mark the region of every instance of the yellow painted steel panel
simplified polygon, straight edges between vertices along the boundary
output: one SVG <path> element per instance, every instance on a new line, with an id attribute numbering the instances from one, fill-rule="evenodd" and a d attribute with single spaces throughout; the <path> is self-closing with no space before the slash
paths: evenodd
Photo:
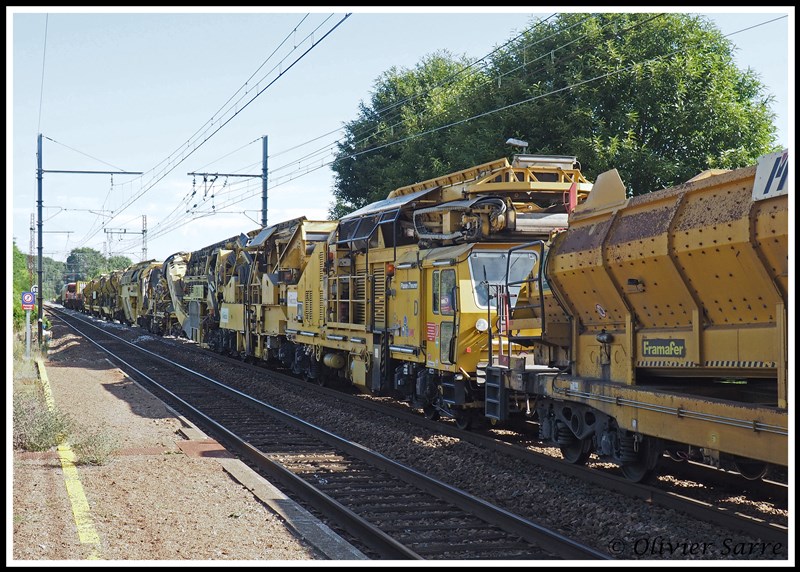
<path id="1" fill-rule="evenodd" d="M 223 303 L 220 308 L 220 327 L 224 329 L 233 330 L 241 332 L 244 331 L 244 306 L 239 304 L 233 304 Z"/>
<path id="2" fill-rule="evenodd" d="M 788 226 L 786 195 L 753 203 L 755 167 L 695 179 L 684 185 L 632 198 L 623 204 L 575 213 L 568 231 L 554 240 L 549 259 L 548 275 L 551 283 L 576 319 L 575 374 L 627 383 L 636 381 L 618 363 L 616 352 L 652 373 L 660 368 L 695 367 L 699 376 L 744 370 L 747 375 L 784 377 L 777 370 L 784 349 L 779 325 L 784 301 L 780 291 L 786 289 Z M 604 347 L 595 338 L 604 331 L 613 335 L 614 348 Z M 609 367 L 601 368 L 601 352 Z M 629 319 L 635 335 L 625 324 Z M 670 344 L 681 350 L 670 350 Z"/>

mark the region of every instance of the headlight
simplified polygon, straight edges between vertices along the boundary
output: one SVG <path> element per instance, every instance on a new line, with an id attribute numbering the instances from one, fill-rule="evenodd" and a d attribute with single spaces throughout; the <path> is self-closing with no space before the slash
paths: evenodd
<path id="1" fill-rule="evenodd" d="M 476 322 L 475 324 L 475 328 L 480 332 L 484 332 L 488 330 L 489 325 L 487 320 L 483 318 L 479 318 Z"/>

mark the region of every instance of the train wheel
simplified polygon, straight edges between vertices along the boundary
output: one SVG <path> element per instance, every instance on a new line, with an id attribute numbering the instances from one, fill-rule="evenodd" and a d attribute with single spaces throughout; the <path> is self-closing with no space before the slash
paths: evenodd
<path id="1" fill-rule="evenodd" d="M 473 418 L 470 412 L 464 411 L 460 411 L 456 413 L 455 420 L 456 425 L 459 429 L 463 430 L 467 430 L 471 428 L 472 424 Z"/>
<path id="2" fill-rule="evenodd" d="M 565 461 L 572 464 L 579 465 L 585 465 L 591 455 L 592 445 L 592 438 L 580 439 L 576 438 L 573 442 L 567 445 L 561 445 L 560 450 Z"/>
<path id="3" fill-rule="evenodd" d="M 762 479 L 766 474 L 769 468 L 768 464 L 763 462 L 745 459 L 737 459 L 734 463 L 736 469 L 744 479 L 753 481 Z"/>
<path id="4" fill-rule="evenodd" d="M 658 440 L 653 438 L 645 437 L 639 444 L 637 453 L 634 459 L 621 465 L 622 472 L 628 480 L 635 482 L 641 482 L 646 481 L 654 476 L 660 459 L 663 448 Z"/>
<path id="5" fill-rule="evenodd" d="M 438 411 L 433 404 L 428 404 L 423 407 L 423 413 L 426 419 L 433 420 L 438 420 L 440 416 Z"/>

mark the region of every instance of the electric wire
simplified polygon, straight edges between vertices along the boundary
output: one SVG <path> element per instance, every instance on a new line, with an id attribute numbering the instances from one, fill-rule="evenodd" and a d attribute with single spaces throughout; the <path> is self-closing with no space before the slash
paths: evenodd
<path id="1" fill-rule="evenodd" d="M 404 103 L 411 101 L 428 93 L 437 88 L 453 82 L 458 76 L 463 74 L 467 70 L 482 62 L 492 55 L 523 37 L 527 33 L 551 19 L 556 14 L 552 14 L 543 20 L 540 20 L 516 36 L 474 62 L 461 68 L 436 84 L 427 88 L 421 92 L 409 96 L 398 102 L 395 102 L 375 112 L 378 113 L 398 108 Z M 298 165 L 296 172 L 303 169 L 307 172 L 325 166 L 322 159 L 318 159 L 322 163 L 316 167 L 304 166 L 300 165 L 301 161 L 307 161 L 311 158 L 322 153 L 331 153 L 329 152 L 342 142 L 339 140 L 332 143 L 297 160 L 290 162 L 283 166 L 270 171 L 271 176 L 278 171 L 283 170 L 297 163 Z M 287 152 L 340 131 L 343 128 L 339 128 L 290 149 L 271 155 L 270 158 L 274 158 Z M 177 212 L 182 203 L 178 203 L 180 204 L 165 218 L 160 221 L 159 225 L 167 225 L 172 226 L 176 221 L 170 216 Z M 558 33 L 575 26 L 592 16 L 590 15 L 555 33 Z M 248 170 L 260 163 L 253 163 L 238 170 Z M 231 184 L 231 187 L 240 184 L 244 184 L 245 182 Z M 368 136 L 364 135 L 366 140 L 373 135 Z M 537 43 L 546 39 L 545 38 L 537 41 Z M 187 214 L 191 210 L 186 210 Z M 277 181 L 274 177 L 272 180 Z"/>
<path id="2" fill-rule="evenodd" d="M 40 98 L 37 128 L 37 134 L 41 133 L 41 121 L 43 102 L 43 96 L 45 72 L 45 64 L 46 58 L 47 42 L 49 18 L 49 14 L 46 14 L 45 24 L 44 43 L 42 61 L 42 68 L 40 90 Z"/>
<path id="3" fill-rule="evenodd" d="M 418 133 L 365 150 L 349 154 L 331 161 L 309 171 L 310 172 L 346 159 L 350 159 L 394 145 L 402 143 L 440 131 L 448 128 L 503 111 L 546 97 L 577 88 L 589 83 L 620 74 L 657 61 L 671 57 L 688 49 L 688 47 L 683 47 L 661 55 L 639 62 L 632 63 L 627 66 L 575 83 L 507 105 L 422 132 Z M 250 198 L 255 195 L 251 194 L 237 199 L 221 206 L 224 208 Z M 275 183 L 271 188 L 276 188 L 308 173 L 304 173 L 281 183 Z M 786 17 L 785 16 L 751 26 L 746 29 L 752 29 Z M 730 35 L 744 30 L 741 30 L 727 35 Z"/>
<path id="4" fill-rule="evenodd" d="M 240 108 L 236 109 L 232 116 L 226 120 L 169 169 L 148 182 L 148 186 L 140 191 L 115 211 L 115 216 L 122 212 L 151 189 L 168 174 L 184 161 L 248 106 L 267 89 L 290 70 L 313 49 L 323 41 L 347 19 L 352 14 L 348 13 L 327 31 L 318 40 L 313 40 L 311 45 L 284 69 L 280 70 L 276 78 L 269 82 L 266 87 L 259 89 L 255 95 Z M 92 228 L 85 238 L 81 240 L 81 245 L 85 244 L 100 231 Z M 321 23 L 312 33 L 316 32 L 322 25 Z M 170 156 L 165 161 L 171 162 Z M 325 19 L 325 23 L 331 18 L 329 17 Z M 159 165 L 165 162 L 163 160 Z M 213 124 L 213 117 L 211 123 Z"/>
<path id="5" fill-rule="evenodd" d="M 252 102 L 286 73 L 298 62 L 323 40 L 345 20 L 350 16 L 348 14 L 320 39 L 316 41 L 284 70 L 280 71 L 275 79 L 268 83 L 266 87 L 259 89 L 254 96 L 241 107 L 236 109 L 232 116 L 226 120 L 220 125 L 208 136 L 204 139 L 183 157 L 170 169 L 158 178 L 157 183 L 195 152 L 215 134 L 252 103 Z M 119 210 L 119 212 L 124 210 L 153 187 L 155 182 L 146 189 L 142 191 L 123 205 Z M 213 125 L 213 121 L 210 121 L 209 128 L 202 132 L 203 136 Z M 244 96 L 235 102 L 238 104 Z M 315 32 L 319 29 L 320 25 L 313 31 Z M 326 23 L 330 17 L 325 20 Z"/>
<path id="6" fill-rule="evenodd" d="M 327 163 L 323 161 L 315 167 L 308 166 L 303 168 L 304 172 L 300 173 L 301 169 L 298 167 L 294 172 L 284 176 L 282 176 L 288 179 L 282 183 L 280 181 L 280 177 L 270 179 L 270 187 L 272 188 L 280 186 L 281 184 L 290 182 L 304 175 L 335 163 L 338 161 L 355 156 L 353 153 L 349 155 L 336 159 Z M 550 39 L 558 34 L 570 29 L 576 26 L 587 19 L 593 16 L 589 15 L 575 23 L 560 29 L 554 33 L 531 44 L 523 47 L 524 49 L 529 47 L 547 39 Z M 223 207 L 238 203 L 254 196 L 252 192 L 251 194 L 246 194 L 237 199 L 232 199 L 231 202 L 223 203 Z M 656 15 L 644 21 L 641 21 L 633 24 L 626 29 L 620 30 L 619 33 L 629 30 L 637 26 L 640 26 L 656 17 L 663 15 L 664 14 L 656 14 Z M 164 220 L 159 223 L 158 227 L 169 227 L 179 223 L 180 218 L 176 220 Z M 580 37 L 554 49 L 551 53 L 564 48 L 581 39 Z M 409 101 L 426 93 L 431 90 L 426 90 L 426 91 L 404 99 L 403 101 Z M 500 47 L 506 47 L 512 42 L 524 36 L 525 32 L 524 32 Z M 518 66 L 518 67 L 504 73 L 500 77 L 510 74 L 520 69 L 523 66 Z M 286 166 L 282 167 L 274 168 L 269 171 L 271 175 L 285 168 Z M 479 61 L 483 60 L 490 55 L 495 53 L 502 48 L 498 48 L 486 56 L 482 57 Z M 530 27 L 527 31 L 531 30 L 535 27 L 542 24 L 544 21 L 539 21 L 535 26 Z M 157 232 L 160 232 L 153 236 L 159 236 L 163 235 L 159 229 Z M 583 49 L 578 51 L 578 53 L 583 52 L 589 48 L 585 47 Z M 605 25 L 604 27 L 609 26 L 613 23 L 616 23 L 616 20 Z M 487 80 L 488 81 L 493 81 L 498 77 L 496 76 Z M 363 137 L 361 142 L 366 141 L 370 137 Z M 386 106 L 386 109 L 392 109 L 394 105 Z M 409 138 L 398 141 L 400 143 L 409 140 Z M 459 72 L 457 72 L 448 77 L 457 76 Z M 439 82 L 438 86 L 444 85 L 444 82 Z M 335 142 L 334 144 L 323 149 L 336 145 L 339 142 Z M 394 144 L 394 142 L 387 144 L 383 147 Z M 424 134 L 432 133 L 436 131 L 429 131 Z M 294 162 L 287 164 L 290 166 L 294 164 Z M 575 54 L 571 57 L 577 57 L 578 54 Z M 534 60 L 528 64 L 531 64 L 537 60 Z M 192 214 L 188 214 L 188 218 L 192 216 Z M 379 147 L 374 150 L 380 149 L 382 147 Z M 461 72 L 466 68 L 462 68 Z M 190 213 L 188 209 L 186 213 Z M 470 119 L 468 117 L 465 121 Z M 441 128 L 447 127 L 446 125 Z"/>
<path id="7" fill-rule="evenodd" d="M 556 15 L 555 13 L 539 21 L 492 51 L 475 61 L 462 67 L 437 83 L 418 93 L 412 95 L 374 111 L 375 114 L 382 114 L 425 95 L 437 88 L 452 84 L 457 77 L 485 60 L 492 55 L 516 41 L 537 27 L 542 25 Z M 323 138 L 342 131 L 345 127 L 341 127 L 284 150 L 271 154 L 268 158 L 273 159 Z M 317 155 L 334 147 L 340 141 L 336 141 L 324 147 L 296 160 L 292 161 L 281 167 L 270 170 L 273 172 L 287 168 L 295 163 Z M 241 172 L 261 164 L 257 162 L 241 168 Z M 571 25 L 567 29 L 577 25 L 590 17 L 590 15 L 585 18 Z M 203 168 L 193 170 L 200 172 Z"/>
<path id="8" fill-rule="evenodd" d="M 607 77 L 620 74 L 674 55 L 689 48 L 679 48 L 667 54 L 663 54 L 641 62 L 635 62 L 625 67 L 572 84 L 507 105 L 422 132 L 365 150 L 349 154 L 307 170 L 303 173 L 282 182 L 275 182 L 270 188 L 278 187 L 291 181 L 322 168 L 343 160 L 352 158 L 437 132 L 457 125 L 516 107 L 546 97 L 561 93 Z M 220 205 L 217 211 L 209 213 L 197 213 L 201 216 L 194 217 L 178 223 L 172 228 L 165 228 L 160 232 L 151 234 L 150 238 L 156 238 L 183 226 L 194 220 L 219 213 L 225 213 L 223 209 L 255 196 L 246 192 L 232 198 L 229 202 Z M 723 37 L 730 36 L 768 24 L 786 17 L 782 16 L 727 34 Z M 339 131 L 335 130 L 309 141 L 314 141 Z M 291 149 L 299 148 L 305 144 L 301 144 Z M 298 161 L 293 161 L 288 164 L 293 164 Z M 236 183 L 243 184 L 252 182 Z"/>

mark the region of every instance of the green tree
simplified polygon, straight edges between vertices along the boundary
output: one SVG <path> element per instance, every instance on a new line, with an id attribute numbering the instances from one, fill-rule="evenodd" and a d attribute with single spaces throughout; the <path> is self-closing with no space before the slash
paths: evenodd
<path id="1" fill-rule="evenodd" d="M 517 133 L 529 142 L 531 152 L 576 155 L 589 178 L 616 167 L 633 196 L 684 182 L 706 168 L 735 168 L 754 164 L 759 156 L 775 149 L 775 116 L 770 107 L 772 100 L 751 70 L 739 71 L 733 58 L 734 46 L 706 18 L 676 14 L 565 14 L 526 33 L 522 41 L 494 58 L 491 74 L 505 77 L 499 93 L 501 102 L 529 101 L 494 116 L 495 123 L 510 134 Z"/>
<path id="2" fill-rule="evenodd" d="M 31 284 L 31 278 L 28 271 L 27 264 L 27 256 L 13 242 L 12 274 L 13 272 L 12 290 L 13 326 L 15 330 L 21 329 L 25 323 L 25 312 L 22 308 L 21 303 L 21 296 L 22 292 L 29 291 Z"/>
<path id="3" fill-rule="evenodd" d="M 122 270 L 127 268 L 131 266 L 132 262 L 128 257 L 122 256 L 113 256 L 107 259 L 107 271 Z"/>
<path id="4" fill-rule="evenodd" d="M 32 287 L 38 284 L 38 259 L 35 255 L 30 264 L 30 272 L 29 267 L 28 255 L 24 254 L 14 242 L 13 247 L 13 275 L 14 315 L 15 325 L 22 325 L 16 321 L 18 317 L 24 321 L 24 312 L 19 307 L 21 303 L 21 293 L 25 291 L 32 291 Z M 56 298 L 64 282 L 63 277 L 65 263 L 46 257 L 42 257 L 42 290 L 41 294 L 44 300 L 51 300 Z"/>
<path id="5" fill-rule="evenodd" d="M 100 252 L 92 248 L 85 247 L 73 249 L 70 253 L 66 261 L 66 276 L 67 282 L 91 280 L 108 270 L 106 258 Z"/>
<path id="6" fill-rule="evenodd" d="M 462 116 L 467 93 L 476 88 L 483 80 L 482 76 L 471 70 L 469 61 L 464 58 L 455 58 L 446 50 L 426 57 L 414 70 L 405 70 L 392 67 L 377 80 L 370 105 L 361 103 L 359 117 L 345 126 L 345 139 L 338 145 L 337 160 L 333 166 L 335 175 L 334 202 L 330 210 L 330 217 L 335 219 L 377 200 L 383 199 L 394 189 L 454 169 L 453 158 L 458 157 L 456 169 L 469 160 L 459 156 L 459 150 L 452 147 L 448 138 L 435 133 L 422 138 L 415 137 Z M 404 144 L 395 143 L 406 139 Z"/>
<path id="7" fill-rule="evenodd" d="M 42 262 L 42 281 L 43 295 L 45 300 L 51 300 L 56 298 L 60 292 L 62 285 L 68 281 L 64 279 L 65 275 L 66 265 L 64 262 L 54 260 L 48 257 L 43 257 Z M 34 281 L 38 281 L 38 275 L 36 270 L 34 273 Z M 38 264 L 34 259 L 34 267 Z"/>
<path id="8" fill-rule="evenodd" d="M 64 284 L 81 280 L 89 280 L 111 270 L 125 269 L 132 264 L 130 259 L 124 256 L 115 256 L 107 259 L 99 252 L 90 248 L 80 248 L 71 250 L 66 263 L 54 260 L 48 257 L 42 257 L 42 295 L 44 300 L 53 300 L 59 295 Z M 21 307 L 21 292 L 31 291 L 31 286 L 38 283 L 38 261 L 35 257 L 32 262 L 33 272 L 29 274 L 28 267 L 28 256 L 21 251 L 14 242 L 13 247 L 13 298 L 12 302 L 13 312 L 13 325 L 15 329 L 24 328 L 25 314 Z"/>
<path id="9" fill-rule="evenodd" d="M 751 70 L 739 71 L 733 59 L 734 45 L 707 19 L 683 14 L 578 14 L 573 12 L 533 25 L 507 46 L 492 53 L 479 70 L 443 53 L 425 59 L 415 70 L 390 70 L 378 79 L 370 105 L 362 104 L 358 118 L 345 126 L 346 138 L 338 149 L 332 218 L 384 197 L 395 188 L 508 155 L 507 139 L 512 136 L 529 142 L 529 153 L 577 156 L 588 179 L 612 168 L 618 169 L 630 195 L 646 193 L 683 182 L 707 168 L 737 168 L 755 163 L 759 156 L 777 149 L 771 97 Z"/>

